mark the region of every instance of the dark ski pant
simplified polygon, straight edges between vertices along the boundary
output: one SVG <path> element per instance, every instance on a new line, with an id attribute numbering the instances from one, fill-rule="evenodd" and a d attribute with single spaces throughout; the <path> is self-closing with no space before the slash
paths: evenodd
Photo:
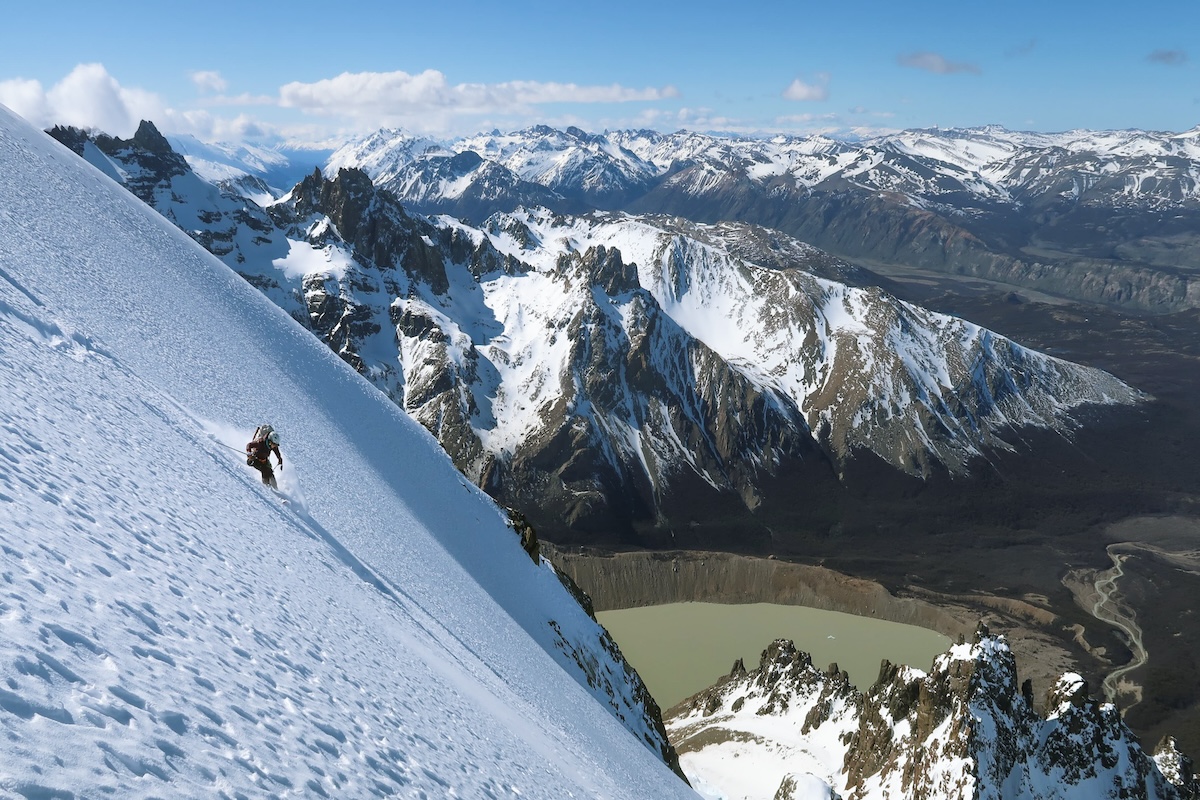
<path id="1" fill-rule="evenodd" d="M 269 462 L 256 463 L 252 465 L 261 472 L 262 478 L 262 482 L 274 489 L 278 488 L 275 476 L 272 468 Z"/>

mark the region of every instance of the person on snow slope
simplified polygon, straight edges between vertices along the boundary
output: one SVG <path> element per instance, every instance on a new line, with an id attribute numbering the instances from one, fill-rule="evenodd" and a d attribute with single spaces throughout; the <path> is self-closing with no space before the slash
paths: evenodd
<path id="1" fill-rule="evenodd" d="M 270 460 L 270 456 L 273 452 L 278 461 L 278 467 L 282 470 L 283 460 L 279 445 L 279 437 L 270 424 L 265 424 L 257 427 L 251 440 L 245 447 L 247 455 L 247 464 L 254 467 L 260 471 L 263 483 L 268 485 L 274 489 L 278 488 Z"/>

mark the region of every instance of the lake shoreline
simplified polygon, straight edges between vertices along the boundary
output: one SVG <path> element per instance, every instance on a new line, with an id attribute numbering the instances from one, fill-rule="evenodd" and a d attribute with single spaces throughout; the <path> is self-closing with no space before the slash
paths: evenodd
<path id="1" fill-rule="evenodd" d="M 953 644 L 949 637 L 928 628 L 807 606 L 760 603 L 742 604 L 687 602 L 597 612 L 598 621 L 608 630 L 631 665 L 636 669 L 654 698 L 666 712 L 710 688 L 730 672 L 735 662 L 753 670 L 775 640 L 788 640 L 810 657 L 812 663 L 830 673 L 845 672 L 850 684 L 862 691 L 877 681 L 883 661 L 929 671 L 935 659 Z"/>
<path id="2" fill-rule="evenodd" d="M 543 540 L 543 554 L 590 596 L 596 612 L 686 602 L 737 604 L 762 603 L 803 606 L 913 625 L 933 630 L 953 640 L 969 639 L 980 621 L 1009 640 L 1022 677 L 1033 680 L 1037 698 L 1065 672 L 1079 670 L 1076 656 L 1060 641 L 1060 618 L 1034 598 L 1025 600 L 983 594 L 947 595 L 909 586 L 894 592 L 877 582 L 844 574 L 824 567 L 776 559 L 706 551 L 639 551 L 609 552 L 578 548 L 561 548 Z"/>

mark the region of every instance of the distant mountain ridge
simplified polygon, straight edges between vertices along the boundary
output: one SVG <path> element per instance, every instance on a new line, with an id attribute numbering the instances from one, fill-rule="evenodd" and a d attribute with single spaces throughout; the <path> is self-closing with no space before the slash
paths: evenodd
<path id="1" fill-rule="evenodd" d="M 772 227 L 846 258 L 976 275 L 1083 300 L 1160 311 L 1200 307 L 1200 234 L 1200 127 L 1180 134 L 1140 131 L 1021 133 L 994 127 L 905 131 L 850 143 L 819 136 L 754 138 L 681 132 L 619 131 L 596 134 L 538 126 L 509 134 L 492 133 L 442 143 L 387 129 L 349 143 L 331 155 L 327 168 L 360 167 L 416 212 L 467 216 L 477 222 L 493 213 L 539 205 L 570 214 L 589 209 L 671 214 L 700 222 L 740 221 Z M 452 160 L 459 166 L 447 177 L 444 165 Z"/>

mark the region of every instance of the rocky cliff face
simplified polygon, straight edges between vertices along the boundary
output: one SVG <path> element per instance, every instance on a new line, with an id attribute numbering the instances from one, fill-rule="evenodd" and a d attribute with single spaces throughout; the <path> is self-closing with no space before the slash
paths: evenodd
<path id="1" fill-rule="evenodd" d="M 90 135 L 76 128 L 56 127 L 48 132 L 51 136 L 80 155 L 164 215 L 208 250 L 235 268 L 246 264 L 248 254 L 286 251 L 286 244 L 263 208 L 247 196 L 248 192 L 265 192 L 266 186 L 249 178 L 222 184 L 211 183 L 199 178 L 151 122 L 143 121 L 132 139 L 125 140 L 103 134 Z"/>
<path id="2" fill-rule="evenodd" d="M 929 672 L 883 663 L 877 683 L 860 694 L 834 666 L 819 671 L 787 641 L 776 641 L 764 652 L 758 669 L 748 673 L 737 665 L 729 677 L 669 711 L 666 724 L 680 752 L 684 769 L 695 781 L 708 782 L 735 795 L 771 797 L 747 784 L 735 785 L 721 765 L 733 757 L 750 763 L 748 782 L 777 785 L 779 793 L 803 779 L 823 781 L 828 792 L 847 798 L 904 798 L 912 800 L 935 798 L 1177 798 L 1193 791 L 1193 777 L 1168 742 L 1153 759 L 1143 751 L 1114 707 L 1091 700 L 1085 680 L 1066 674 L 1047 691 L 1045 718 L 1033 712 L 1032 687 L 1018 685 L 1015 661 L 1004 640 L 981 630 L 970 644 L 959 644 L 936 660 Z"/>

